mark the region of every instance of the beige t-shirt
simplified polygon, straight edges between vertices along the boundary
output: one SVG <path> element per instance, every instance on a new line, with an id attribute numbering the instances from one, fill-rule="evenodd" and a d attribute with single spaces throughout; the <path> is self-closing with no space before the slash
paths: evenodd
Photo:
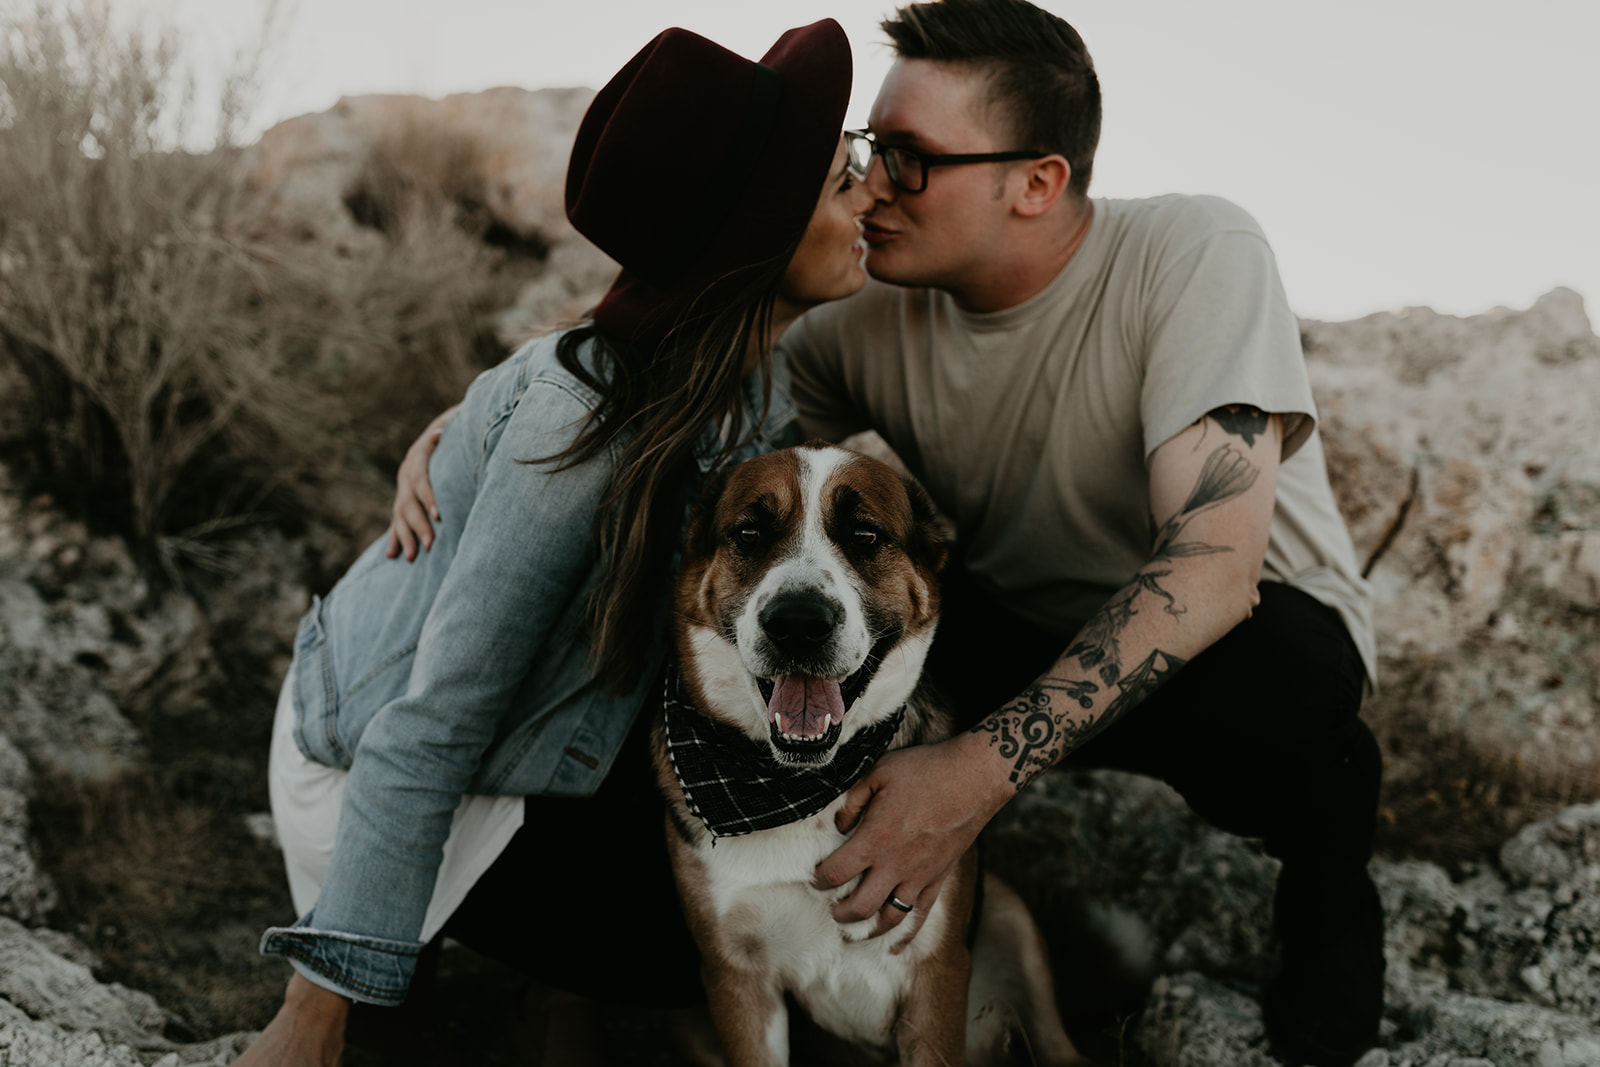
<path id="1" fill-rule="evenodd" d="M 1369 593 L 1330 489 L 1295 317 L 1289 308 L 1271 251 L 1254 219 L 1229 202 L 1211 197 L 1168 196 L 1145 200 L 1096 200 L 1092 225 L 1078 251 L 1050 285 L 1021 305 L 994 313 L 967 313 L 942 291 L 872 284 L 852 298 L 809 311 L 781 340 L 805 432 L 835 440 L 865 429 L 877 429 L 954 521 L 966 567 L 990 583 L 1019 615 L 1072 634 L 1147 562 L 1152 552 L 1148 459 L 1161 444 L 1217 406 L 1242 403 L 1285 416 L 1284 455 L 1263 578 L 1295 585 L 1341 613 L 1373 678 L 1375 661 Z"/>

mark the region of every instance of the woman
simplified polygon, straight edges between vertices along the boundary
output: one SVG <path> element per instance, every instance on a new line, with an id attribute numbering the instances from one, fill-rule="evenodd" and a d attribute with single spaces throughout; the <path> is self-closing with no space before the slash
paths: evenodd
<path id="1" fill-rule="evenodd" d="M 808 306 L 852 293 L 864 283 L 856 218 L 869 206 L 839 139 L 850 82 L 849 44 L 832 20 L 789 31 L 755 64 L 679 28 L 661 33 L 598 93 L 576 135 L 565 192 L 572 224 L 624 267 L 588 324 L 529 345 L 473 383 L 429 465 L 441 520 L 431 550 L 414 564 L 392 559 L 380 539 L 302 622 L 275 732 L 271 773 L 274 809 L 302 919 L 266 932 L 261 949 L 295 964 L 282 1009 L 238 1064 L 336 1063 L 350 1001 L 392 1005 L 403 1001 L 423 945 L 442 929 L 540 973 L 541 964 L 581 967 L 563 936 L 592 935 L 567 907 L 643 913 L 671 902 L 669 883 L 592 869 L 636 851 L 592 810 L 627 813 L 659 842 L 660 816 L 638 818 L 638 784 L 648 791 L 638 721 L 665 652 L 667 586 L 687 499 L 709 469 L 791 441 L 792 409 L 771 382 L 773 340 Z"/>

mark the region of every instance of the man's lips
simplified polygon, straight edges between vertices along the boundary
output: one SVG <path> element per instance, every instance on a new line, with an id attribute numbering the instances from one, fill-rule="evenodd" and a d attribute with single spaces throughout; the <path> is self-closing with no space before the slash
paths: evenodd
<path id="1" fill-rule="evenodd" d="M 890 239 L 896 235 L 896 231 L 868 221 L 863 224 L 863 239 L 869 244 L 880 244 Z"/>

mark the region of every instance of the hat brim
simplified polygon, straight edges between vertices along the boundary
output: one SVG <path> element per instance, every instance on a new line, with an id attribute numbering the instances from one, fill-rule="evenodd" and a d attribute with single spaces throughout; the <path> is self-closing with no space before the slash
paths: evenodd
<path id="1" fill-rule="evenodd" d="M 852 67 L 848 38 L 835 20 L 827 19 L 787 31 L 759 61 L 781 77 L 777 106 L 764 147 L 744 172 L 742 185 L 729 180 L 729 193 L 737 198 L 712 241 L 678 278 L 665 285 L 653 284 L 625 267 L 596 310 L 593 321 L 607 334 L 633 342 L 656 343 L 697 306 L 717 305 L 716 285 L 740 268 L 772 262 L 792 252 L 813 214 L 836 152 L 850 95 Z"/>

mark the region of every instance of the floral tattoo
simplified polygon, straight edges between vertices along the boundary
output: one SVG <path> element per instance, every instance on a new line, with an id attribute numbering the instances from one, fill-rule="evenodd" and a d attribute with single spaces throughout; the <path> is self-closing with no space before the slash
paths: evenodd
<path id="1" fill-rule="evenodd" d="M 1162 649 L 1153 649 L 1142 661 L 1126 669 L 1120 637 L 1143 605 L 1156 601 L 1165 613 L 1179 620 L 1188 610 L 1164 584 L 1176 560 L 1235 551 L 1230 546 L 1183 538 L 1186 529 L 1197 516 L 1244 494 L 1255 485 L 1261 471 L 1246 453 L 1226 440 L 1207 455 L 1192 490 L 1176 514 L 1159 526 L 1151 515 L 1152 554 L 1149 562 L 1092 617 L 1063 655 L 1098 678 L 1099 682 L 1048 674 L 1030 686 L 1013 701 L 972 728 L 972 734 L 990 734 L 990 744 L 1011 766 L 1009 779 L 1019 790 L 1071 751 L 1084 744 L 1127 710 L 1143 701 L 1186 664 L 1187 660 Z M 1229 436 L 1241 439 L 1248 449 L 1268 428 L 1270 416 L 1251 406 L 1220 408 L 1207 415 Z M 1103 693 L 1111 697 L 1102 712 L 1095 713 L 1096 698 Z"/>

